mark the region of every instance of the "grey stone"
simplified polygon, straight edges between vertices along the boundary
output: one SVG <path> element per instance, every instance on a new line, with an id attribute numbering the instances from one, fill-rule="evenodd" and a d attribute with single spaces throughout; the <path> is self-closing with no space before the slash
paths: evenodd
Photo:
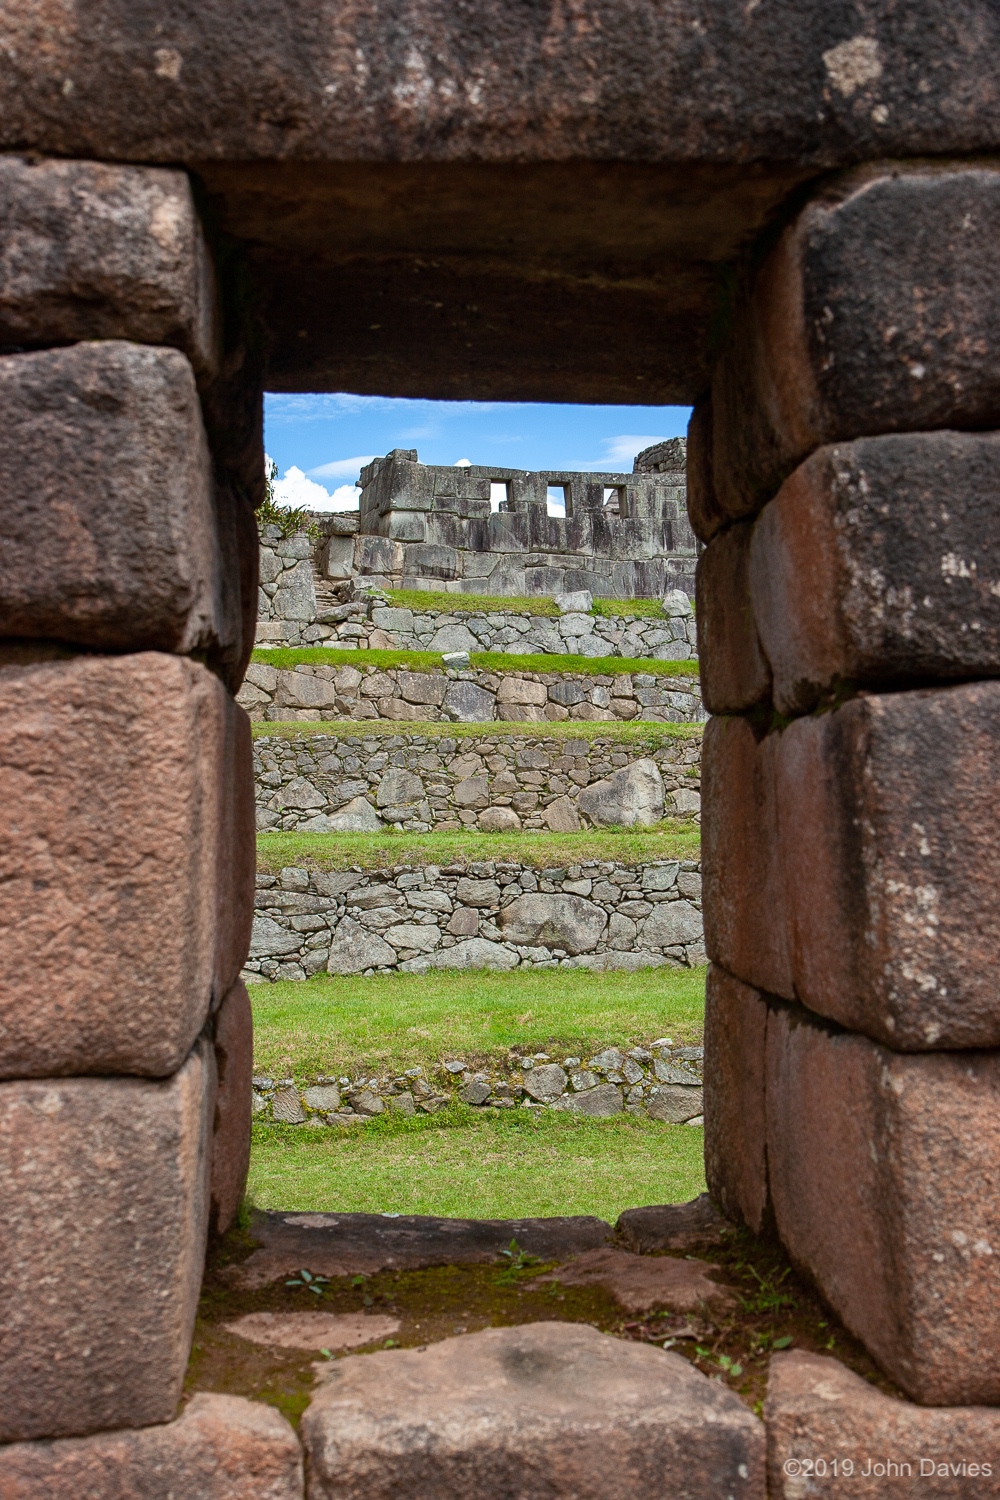
<path id="1" fill-rule="evenodd" d="M 668 1085 L 662 1088 L 648 1101 L 647 1112 L 650 1118 L 671 1123 L 685 1123 L 702 1114 L 703 1104 L 703 1094 L 701 1088 L 681 1087 L 674 1085 Z"/>
<path id="2" fill-rule="evenodd" d="M 614 772 L 605 780 L 595 782 L 582 789 L 577 798 L 577 807 L 591 822 L 599 826 L 649 826 L 662 819 L 664 807 L 664 792 L 662 776 L 654 760 L 644 758 Z"/>
<path id="3" fill-rule="evenodd" d="M 383 774 L 376 796 L 377 807 L 398 807 L 406 804 L 419 802 L 424 797 L 424 786 L 419 776 L 403 768 L 394 767 L 389 769 Z"/>
<path id="4" fill-rule="evenodd" d="M 499 904 L 501 892 L 496 880 L 467 877 L 460 877 L 456 887 L 456 900 L 463 905 L 481 908 L 492 908 Z"/>
<path id="5" fill-rule="evenodd" d="M 580 1092 L 593 1088 L 599 1085 L 601 1081 L 597 1074 L 587 1069 L 579 1069 L 571 1073 L 571 1082 L 575 1091 Z"/>
<path id="6" fill-rule="evenodd" d="M 509 832 L 519 830 L 522 826 L 520 817 L 510 808 L 502 806 L 486 808 L 478 817 L 477 824 L 485 832 Z"/>
<path id="7" fill-rule="evenodd" d="M 485 689 L 470 681 L 458 681 L 452 683 L 446 692 L 442 707 L 448 718 L 455 722 L 467 722 L 471 723 L 490 721 L 495 718 L 495 700 L 493 695 Z"/>
<path id="8" fill-rule="evenodd" d="M 414 620 L 413 613 L 410 609 L 393 607 L 373 607 L 371 616 L 372 622 L 375 627 L 386 631 L 407 633 L 412 632 Z"/>
<path id="9" fill-rule="evenodd" d="M 474 937 L 458 942 L 455 946 L 437 953 L 433 961 L 435 968 L 464 969 L 474 969 L 478 968 L 506 970 L 516 967 L 519 961 L 517 955 L 502 945 L 480 937 Z"/>
<path id="10" fill-rule="evenodd" d="M 479 642 L 467 626 L 457 623 L 442 626 L 436 630 L 430 643 L 429 649 L 440 653 L 457 651 L 472 652 L 479 649 Z"/>
<path id="11" fill-rule="evenodd" d="M 459 1099 L 470 1105 L 480 1106 L 489 1098 L 492 1091 L 490 1085 L 486 1082 L 478 1080 L 472 1080 L 461 1089 L 458 1095 Z"/>
<path id="12" fill-rule="evenodd" d="M 638 1085 L 643 1081 L 644 1075 L 642 1067 L 633 1058 L 626 1058 L 622 1066 L 622 1072 L 626 1081 L 632 1085 Z"/>
<path id="13" fill-rule="evenodd" d="M 603 1070 L 621 1071 L 624 1061 L 622 1052 L 618 1048 L 612 1047 L 604 1050 L 591 1059 L 590 1066 Z"/>
<path id="14" fill-rule="evenodd" d="M 412 1092 L 404 1091 L 396 1095 L 391 1096 L 384 1100 L 389 1111 L 408 1117 L 415 1115 L 416 1106 Z"/>
<path id="15" fill-rule="evenodd" d="M 328 827 L 323 831 L 336 832 L 375 832 L 384 827 L 383 821 L 367 799 L 362 796 L 353 799 L 337 812 L 327 817 Z"/>
<path id="16" fill-rule="evenodd" d="M 659 903 L 644 923 L 641 930 L 641 940 L 650 947 L 668 947 L 703 942 L 704 937 L 702 914 L 686 900 Z"/>
<path id="17" fill-rule="evenodd" d="M 369 1117 L 383 1114 L 385 1107 L 384 1102 L 380 1096 L 376 1094 L 370 1089 L 362 1089 L 350 1095 L 350 1101 L 352 1108 L 358 1113 Z"/>
<path id="18" fill-rule="evenodd" d="M 624 1107 L 622 1091 L 615 1085 L 605 1083 L 579 1093 L 566 1094 L 554 1102 L 551 1107 L 557 1110 L 563 1110 L 594 1117 L 609 1117 L 622 1112 Z"/>
<path id="19" fill-rule="evenodd" d="M 291 1124 L 303 1124 L 307 1118 L 296 1088 L 286 1088 L 277 1089 L 272 1100 L 272 1115 L 276 1122 Z"/>
<path id="20" fill-rule="evenodd" d="M 382 967 L 394 965 L 396 961 L 396 951 L 374 933 L 366 930 L 350 917 L 343 917 L 337 927 L 327 964 L 327 972 L 334 974 L 346 974 L 359 973 L 370 967 Z"/>
<path id="21" fill-rule="evenodd" d="M 666 1084 L 701 1087 L 701 1080 L 691 1068 L 681 1067 L 665 1059 L 659 1058 L 654 1061 L 654 1071 L 658 1081 Z"/>
<path id="22" fill-rule="evenodd" d="M 394 948 L 404 948 L 422 952 L 431 952 L 440 942 L 440 932 L 436 924 L 415 924 L 405 923 L 392 926 L 384 934 L 386 941 L 392 944 Z"/>
<path id="23" fill-rule="evenodd" d="M 451 651 L 442 653 L 442 663 L 445 668 L 458 671 L 463 670 L 468 670 L 470 666 L 470 656 L 468 651 Z"/>
<path id="24" fill-rule="evenodd" d="M 340 1089 L 335 1085 L 321 1085 L 308 1088 L 304 1091 L 303 1098 L 306 1105 L 310 1108 L 323 1111 L 334 1111 L 340 1108 L 341 1100 Z"/>
<path id="25" fill-rule="evenodd" d="M 271 804 L 277 808 L 315 809 L 324 806 L 327 800 L 306 778 L 298 777 L 277 791 Z"/>
<path id="26" fill-rule="evenodd" d="M 498 919 L 501 929 L 508 940 L 520 944 L 545 946 L 551 949 L 560 948 L 573 955 L 593 949 L 601 938 L 608 921 L 607 912 L 595 903 L 571 894 L 538 892 L 522 895 L 501 910 Z"/>
<path id="27" fill-rule="evenodd" d="M 662 607 L 665 614 L 672 618 L 683 618 L 692 615 L 691 601 L 687 593 L 680 589 L 672 589 L 665 594 L 662 601 Z"/>
<path id="28" fill-rule="evenodd" d="M 297 952 L 301 945 L 301 938 L 272 919 L 264 916 L 254 916 L 249 958 L 258 958 Z"/>
<path id="29" fill-rule="evenodd" d="M 579 590 L 572 592 L 567 592 L 556 595 L 554 601 L 561 615 L 576 613 L 589 615 L 593 607 L 593 594 L 587 590 Z"/>
<path id="30" fill-rule="evenodd" d="M 547 1064 L 541 1066 L 537 1066 L 526 1075 L 524 1086 L 525 1090 L 533 1099 L 543 1102 L 549 1102 L 559 1097 L 565 1092 L 568 1080 L 566 1072 L 557 1064 Z"/>
<path id="31" fill-rule="evenodd" d="M 642 873 L 641 886 L 643 890 L 656 891 L 664 891 L 672 889 L 677 880 L 679 869 L 679 863 L 673 862 L 647 866 Z"/>

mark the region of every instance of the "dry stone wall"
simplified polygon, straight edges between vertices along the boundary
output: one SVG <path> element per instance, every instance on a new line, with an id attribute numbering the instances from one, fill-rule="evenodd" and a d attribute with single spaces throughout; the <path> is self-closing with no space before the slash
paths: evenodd
<path id="1" fill-rule="evenodd" d="M 261 1074 L 253 1078 L 253 1109 L 255 1117 L 281 1124 L 323 1126 L 356 1126 L 386 1114 L 436 1114 L 454 1100 L 477 1109 L 548 1109 L 594 1118 L 608 1118 L 625 1112 L 672 1124 L 702 1125 L 702 1047 L 677 1045 L 667 1036 L 644 1046 L 623 1049 L 611 1044 L 588 1056 L 510 1053 L 504 1061 L 484 1069 L 454 1056 L 429 1068 L 412 1067 L 400 1075 L 331 1071 L 306 1084 Z"/>
<path id="2" fill-rule="evenodd" d="M 311 734 L 294 737 L 260 735 L 254 748 L 258 830 L 299 830 L 316 832 L 371 831 L 394 827 L 416 832 L 457 830 L 469 826 L 492 832 L 522 828 L 567 832 L 589 826 L 652 824 L 665 815 L 700 817 L 700 736 L 627 746 L 611 738 L 571 739 L 529 735 L 492 734 L 485 730 L 481 736 Z"/>
<path id="3" fill-rule="evenodd" d="M 567 671 L 495 671 L 485 668 L 423 670 L 378 667 L 369 661 L 341 665 L 308 663 L 285 669 L 257 660 L 250 663 L 238 700 L 253 720 L 274 722 L 352 718 L 423 722 L 445 721 L 475 723 L 503 720 L 514 722 L 643 720 L 649 722 L 699 722 L 704 718 L 698 678 L 664 676 L 642 671 L 612 675 Z"/>
<path id="4" fill-rule="evenodd" d="M 700 864 L 692 861 L 667 861 L 636 865 L 598 860 L 562 868 L 537 869 L 526 864 L 485 860 L 447 866 L 399 866 L 387 871 L 330 871 L 289 866 L 276 874 L 258 873 L 253 939 L 243 977 L 247 983 L 305 979 L 316 974 L 426 973 L 433 969 L 579 968 L 630 971 L 652 967 L 692 967 L 704 962 Z"/>

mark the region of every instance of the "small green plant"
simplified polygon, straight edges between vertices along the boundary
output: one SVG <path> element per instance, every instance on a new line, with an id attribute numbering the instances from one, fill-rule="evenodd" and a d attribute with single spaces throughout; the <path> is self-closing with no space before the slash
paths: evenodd
<path id="1" fill-rule="evenodd" d="M 542 1263 L 538 1257 L 528 1254 L 519 1246 L 516 1238 L 512 1238 L 508 1248 L 500 1252 L 501 1257 L 507 1257 L 507 1263 L 494 1280 L 497 1285 L 515 1285 L 524 1273 Z"/>
<path id="2" fill-rule="evenodd" d="M 323 1288 L 329 1283 L 329 1278 L 315 1275 L 307 1270 L 301 1269 L 298 1278 L 285 1281 L 285 1287 L 304 1287 L 317 1296 L 323 1296 Z"/>
<path id="3" fill-rule="evenodd" d="M 716 1355 L 709 1349 L 700 1345 L 696 1345 L 696 1353 L 699 1359 L 715 1363 L 722 1372 L 734 1379 L 743 1374 L 743 1365 L 724 1353 Z"/>
<path id="4" fill-rule="evenodd" d="M 257 513 L 259 527 L 274 526 L 280 530 L 283 539 L 299 532 L 304 532 L 315 540 L 320 534 L 317 524 L 308 519 L 308 510 L 304 507 L 291 507 L 279 505 L 274 496 L 274 486 L 278 478 L 277 464 L 269 459 L 265 471 L 265 498 Z"/>

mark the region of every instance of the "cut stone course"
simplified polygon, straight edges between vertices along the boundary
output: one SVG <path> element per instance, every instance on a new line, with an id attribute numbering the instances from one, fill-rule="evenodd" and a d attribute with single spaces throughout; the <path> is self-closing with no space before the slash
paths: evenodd
<path id="1" fill-rule="evenodd" d="M 483 730 L 482 736 L 370 735 L 331 728 L 329 734 L 261 734 L 253 744 L 258 830 L 376 831 L 390 822 L 409 832 L 475 826 L 489 832 L 491 820 L 501 812 L 510 826 L 568 831 L 618 818 L 621 826 L 645 826 L 663 816 L 700 817 L 700 739 L 694 737 L 625 744 L 599 735 L 577 740 Z"/>
<path id="2" fill-rule="evenodd" d="M 758 1235 L 769 1221 L 769 1196 L 767 1175 L 765 1090 L 768 1005 L 763 996 L 712 963 L 707 974 L 705 1017 L 705 1174 L 712 1198 L 733 1222 L 742 1222 Z"/>
<path id="3" fill-rule="evenodd" d="M 235 1221 L 243 1198 L 250 1161 L 252 1111 L 253 1021 L 249 996 L 242 982 L 238 980 L 223 1001 L 215 1018 L 214 1046 L 217 1084 L 212 1140 L 210 1203 L 210 1227 L 215 1234 L 224 1235 Z"/>
<path id="4" fill-rule="evenodd" d="M 316 1500 L 386 1500 L 403 1486 L 413 1496 L 510 1492 L 526 1500 L 660 1500 L 664 1493 L 732 1496 L 734 1500 L 762 1500 L 764 1492 L 764 1428 L 733 1393 L 708 1380 L 677 1355 L 609 1337 L 577 1324 L 535 1323 L 519 1327 L 489 1329 L 418 1349 L 346 1357 L 333 1363 L 302 1420 L 302 1434 Z"/>
<path id="5" fill-rule="evenodd" d="M 196 1392 L 178 1418 L 142 1428 L 126 1428 L 82 1438 L 10 1443 L 0 1447 L 0 1490 L 7 1500 L 145 1500 L 249 1500 L 304 1500 L 302 1451 L 292 1427 L 273 1406 L 230 1395 Z"/>
<path id="6" fill-rule="evenodd" d="M 4 1315 L 0 1329 L 0 1442 L 84 1434 L 112 1428 L 172 1421 L 181 1392 L 200 1287 L 208 1221 L 211 1140 L 215 1085 L 212 1049 L 202 1042 L 175 1076 L 162 1081 L 121 1078 L 38 1079 L 0 1082 L 0 1180 L 8 1245 L 17 1247 L 2 1258 L 0 1286 Z"/>
<path id="7" fill-rule="evenodd" d="M 232 706 L 220 681 L 201 665 L 176 656 L 148 653 L 109 657 L 92 656 L 0 668 L 0 796 L 5 822 L 0 899 L 6 978 L 0 1076 L 46 1076 L 70 1073 L 170 1074 L 179 1067 L 207 1018 L 220 963 L 220 858 L 231 842 L 224 782 L 231 776 Z M 242 928 L 239 900 L 225 918 Z M 230 897 L 243 877 L 225 871 Z"/>

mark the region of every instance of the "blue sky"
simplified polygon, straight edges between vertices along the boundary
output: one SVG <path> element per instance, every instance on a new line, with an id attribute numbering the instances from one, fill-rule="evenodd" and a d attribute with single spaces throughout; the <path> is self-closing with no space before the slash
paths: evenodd
<path id="1" fill-rule="evenodd" d="M 315 509 L 353 509 L 357 503 L 354 485 L 361 464 L 396 447 L 416 448 L 423 463 L 452 465 L 461 460 L 507 468 L 631 471 L 634 454 L 652 442 L 685 433 L 690 412 L 686 407 L 596 406 L 519 403 L 446 402 L 335 394 L 268 394 L 265 399 L 265 445 L 279 468 L 278 500 Z"/>

